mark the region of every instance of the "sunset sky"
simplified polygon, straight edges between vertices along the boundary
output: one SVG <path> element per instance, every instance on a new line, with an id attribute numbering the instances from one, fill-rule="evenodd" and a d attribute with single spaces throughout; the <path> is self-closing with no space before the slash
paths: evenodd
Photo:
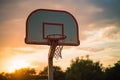
<path id="1" fill-rule="evenodd" d="M 94 60 L 95 61 L 100 61 L 103 65 L 105 67 L 109 66 L 107 65 L 112 65 L 119 60 L 120 60 L 120 0 L 0 0 L 0 72 L 11 72 L 17 69 L 24 67 L 37 68 L 35 69 L 39 70 L 43 69 L 43 67 L 47 66 L 49 46 L 41 45 L 31 45 L 25 44 L 24 39 L 25 38 L 26 20 L 29 14 L 33 11 L 37 9 L 45 9 L 62 10 L 70 12 L 76 19 L 78 23 L 79 27 L 80 45 L 78 46 L 65 47 L 62 51 L 62 59 L 56 60 L 54 58 L 54 65 L 58 65 L 59 66 L 64 70 L 68 67 L 70 66 L 70 61 L 75 58 L 83 56 L 90 55 L 90 59 Z"/>

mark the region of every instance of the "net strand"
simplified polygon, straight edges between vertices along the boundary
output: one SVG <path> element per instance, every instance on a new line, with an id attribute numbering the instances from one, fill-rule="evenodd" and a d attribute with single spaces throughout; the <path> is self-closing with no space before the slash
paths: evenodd
<path id="1" fill-rule="evenodd" d="M 56 40 L 49 41 L 51 46 L 56 46 L 56 48 L 55 48 L 54 57 L 57 61 L 59 58 L 62 58 L 62 55 L 61 52 L 62 52 L 63 46 L 62 45 L 58 45 L 58 41 Z M 57 46 L 56 45 L 57 45 Z"/>
<path id="2" fill-rule="evenodd" d="M 61 54 L 63 47 L 64 46 L 58 45 L 55 50 L 54 57 L 57 61 L 59 58 L 62 58 L 62 54 Z"/>
<path id="3" fill-rule="evenodd" d="M 53 54 L 53 57 L 57 60 L 60 58 L 62 58 L 62 54 L 61 54 L 63 47 L 63 45 L 58 44 L 64 42 L 64 39 L 67 37 L 65 35 L 57 34 L 51 34 L 47 36 L 48 41 L 49 45 L 54 46 L 55 46 L 55 49 L 52 50 Z"/>

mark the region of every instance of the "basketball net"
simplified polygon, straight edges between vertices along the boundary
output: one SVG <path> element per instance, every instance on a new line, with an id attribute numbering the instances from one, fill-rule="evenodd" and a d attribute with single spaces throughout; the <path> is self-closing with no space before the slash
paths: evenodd
<path id="1" fill-rule="evenodd" d="M 63 45 L 58 45 L 58 42 L 60 41 L 56 40 L 58 41 L 54 40 L 56 41 L 53 40 L 51 41 L 50 42 L 51 46 L 55 46 L 56 44 L 56 47 L 54 53 L 54 57 L 57 61 L 59 58 L 62 58 L 62 54 L 61 54 L 63 47 Z"/>
<path id="2" fill-rule="evenodd" d="M 54 59 L 55 57 L 57 61 L 59 58 L 62 58 L 62 54 L 61 54 L 63 47 L 64 46 L 58 45 L 55 50 L 54 57 Z"/>
<path id="3" fill-rule="evenodd" d="M 51 34 L 47 36 L 47 40 L 50 42 L 47 42 L 51 44 L 49 45 L 54 48 L 51 49 L 53 53 L 52 56 L 57 60 L 60 58 L 62 58 L 61 51 L 62 53 L 63 45 L 61 45 L 58 43 L 62 41 L 63 42 L 66 37 L 65 35 L 57 34 Z"/>

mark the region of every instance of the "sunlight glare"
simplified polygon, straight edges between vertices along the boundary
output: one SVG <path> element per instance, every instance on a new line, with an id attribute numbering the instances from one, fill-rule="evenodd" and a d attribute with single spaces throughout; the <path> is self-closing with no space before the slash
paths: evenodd
<path id="1" fill-rule="evenodd" d="M 25 68 L 29 67 L 30 66 L 29 63 L 25 62 L 27 61 L 21 60 L 12 60 L 11 62 L 11 66 L 9 68 L 9 72 L 13 72 L 18 69 Z"/>

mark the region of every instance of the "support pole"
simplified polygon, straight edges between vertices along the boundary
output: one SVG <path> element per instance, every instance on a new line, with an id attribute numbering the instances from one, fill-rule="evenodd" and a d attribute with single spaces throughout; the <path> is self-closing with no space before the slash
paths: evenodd
<path id="1" fill-rule="evenodd" d="M 54 45 L 51 45 L 49 50 L 48 57 L 48 80 L 53 80 L 53 61 L 54 53 L 56 48 L 56 44 L 52 44 Z"/>
<path id="2" fill-rule="evenodd" d="M 48 80 L 53 80 L 53 59 L 48 59 Z"/>

